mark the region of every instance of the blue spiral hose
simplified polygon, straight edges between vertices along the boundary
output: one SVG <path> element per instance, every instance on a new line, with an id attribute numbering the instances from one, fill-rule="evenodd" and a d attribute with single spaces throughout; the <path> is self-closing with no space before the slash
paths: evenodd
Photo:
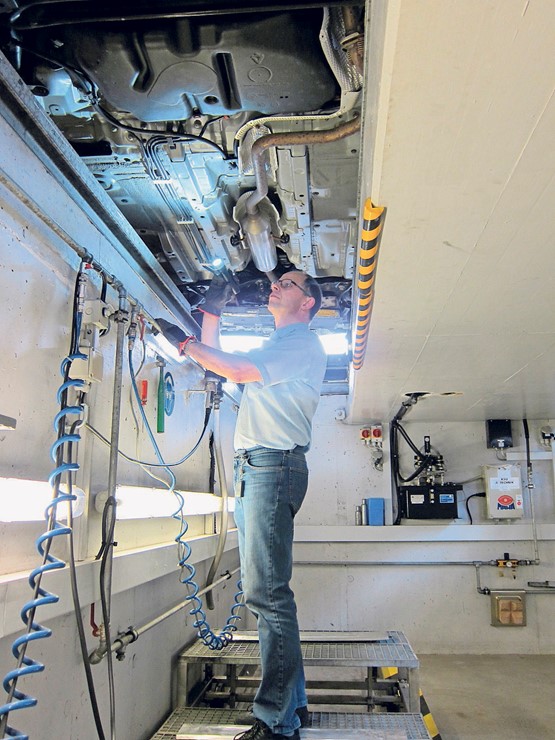
<path id="1" fill-rule="evenodd" d="M 38 607 L 58 602 L 58 596 L 45 590 L 41 585 L 42 576 L 50 571 L 64 568 L 66 563 L 52 555 L 50 551 L 54 538 L 69 534 L 72 528 L 60 524 L 56 519 L 58 504 L 75 500 L 76 496 L 70 493 L 60 493 L 61 478 L 67 474 L 71 491 L 71 475 L 79 469 L 79 464 L 63 461 L 64 445 L 80 442 L 80 434 L 65 434 L 65 420 L 68 415 L 81 415 L 85 408 L 81 405 L 66 405 L 68 389 L 79 389 L 85 384 L 83 380 L 69 378 L 70 364 L 76 359 L 86 359 L 86 355 L 76 352 L 63 359 L 60 372 L 64 380 L 57 393 L 57 399 L 62 407 L 54 419 L 54 428 L 58 433 L 58 437 L 51 447 L 50 454 L 56 466 L 48 478 L 53 491 L 53 498 L 44 511 L 49 528 L 36 540 L 36 548 L 43 560 L 41 565 L 33 570 L 27 579 L 33 592 L 33 598 L 22 607 L 20 614 L 21 619 L 28 631 L 12 643 L 12 653 L 17 661 L 17 667 L 6 674 L 3 680 L 3 686 L 9 698 L 8 702 L 0 707 L 0 719 L 7 736 L 27 740 L 29 736 L 7 725 L 7 717 L 10 712 L 35 706 L 38 700 L 17 689 L 17 683 L 20 678 L 43 671 L 44 665 L 26 655 L 27 647 L 34 641 L 49 637 L 53 632 L 35 621 L 35 613 Z M 79 337 L 80 321 L 77 321 L 76 332 Z"/>
<path id="2" fill-rule="evenodd" d="M 184 539 L 189 527 L 184 515 L 184 500 L 180 493 L 175 490 L 176 478 L 171 469 L 167 468 L 170 475 L 170 483 L 169 490 L 177 497 L 179 508 L 171 515 L 180 525 L 180 530 L 175 540 L 178 546 L 178 560 L 181 571 L 180 581 L 190 590 L 186 599 L 192 602 L 193 606 L 189 613 L 195 618 L 193 625 L 204 644 L 212 650 L 220 650 L 229 644 L 237 627 L 236 622 L 242 618 L 237 612 L 243 605 L 241 598 L 243 594 L 240 580 L 238 584 L 239 591 L 235 595 L 231 613 L 219 635 L 215 634 L 208 623 L 201 600 L 198 595 L 199 587 L 195 580 L 196 570 L 193 564 L 188 562 L 191 554 L 191 545 Z M 132 358 L 132 351 L 130 347 L 128 355 L 129 366 L 132 385 L 139 409 L 154 450 L 160 463 L 164 465 L 164 460 L 152 432 L 142 404 L 136 382 Z"/>

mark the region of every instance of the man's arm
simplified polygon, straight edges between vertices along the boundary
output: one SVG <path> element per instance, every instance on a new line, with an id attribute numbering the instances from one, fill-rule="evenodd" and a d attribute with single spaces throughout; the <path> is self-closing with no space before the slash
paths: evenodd
<path id="1" fill-rule="evenodd" d="M 262 381 L 262 377 L 260 371 L 248 358 L 223 351 L 217 347 L 210 346 L 202 342 L 188 342 L 184 350 L 185 354 L 196 361 L 205 368 L 236 383 L 244 383 Z M 204 323 L 202 337 L 204 341 Z"/>
<path id="2" fill-rule="evenodd" d="M 219 326 L 220 316 L 205 312 L 203 312 L 201 334 L 201 342 L 215 349 L 221 349 Z"/>
<path id="3" fill-rule="evenodd" d="M 205 368 L 236 383 L 244 383 L 261 381 L 262 377 L 257 367 L 245 357 L 222 351 L 220 341 L 219 321 L 222 309 L 232 295 L 231 286 L 223 278 L 216 276 L 212 281 L 202 308 L 203 314 L 201 333 L 201 342 L 186 342 L 180 351 L 196 361 Z"/>

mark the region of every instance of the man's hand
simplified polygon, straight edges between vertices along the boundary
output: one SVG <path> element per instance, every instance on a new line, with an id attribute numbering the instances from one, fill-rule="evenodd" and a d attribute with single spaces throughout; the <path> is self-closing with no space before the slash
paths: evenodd
<path id="1" fill-rule="evenodd" d="M 178 347 L 179 353 L 180 356 L 187 355 L 186 349 L 190 342 L 196 342 L 197 340 L 196 336 L 192 335 L 190 336 L 186 336 L 186 337 L 183 341 L 179 343 Z"/>
<path id="2" fill-rule="evenodd" d="M 229 301 L 233 294 L 233 290 L 231 284 L 219 275 L 215 275 L 212 280 L 208 289 L 205 295 L 204 302 L 198 306 L 201 311 L 216 316 L 220 317 L 224 307 Z"/>
<path id="3" fill-rule="evenodd" d="M 181 328 L 162 318 L 157 318 L 155 320 L 165 338 L 169 340 L 174 346 L 179 346 L 179 343 L 184 341 L 187 337 L 187 335 Z"/>

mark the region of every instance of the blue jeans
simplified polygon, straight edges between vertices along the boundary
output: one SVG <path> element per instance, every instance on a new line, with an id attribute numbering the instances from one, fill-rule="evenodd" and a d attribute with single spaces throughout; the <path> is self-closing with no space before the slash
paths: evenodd
<path id="1" fill-rule="evenodd" d="M 283 451 L 259 447 L 249 450 L 238 450 L 234 459 L 235 504 L 235 520 L 238 528 L 242 583 L 245 596 L 245 603 L 257 618 L 262 672 L 261 682 L 255 697 L 253 708 L 254 716 L 267 724 L 276 733 L 291 734 L 301 725 L 295 709 L 307 704 L 295 601 L 289 584 L 292 573 L 293 520 L 303 501 L 307 490 L 308 472 L 305 457 L 305 448 Z"/>

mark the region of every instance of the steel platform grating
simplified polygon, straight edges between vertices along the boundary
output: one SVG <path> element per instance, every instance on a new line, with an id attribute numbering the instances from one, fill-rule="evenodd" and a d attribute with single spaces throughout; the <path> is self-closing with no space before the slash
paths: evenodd
<path id="1" fill-rule="evenodd" d="M 326 640 L 321 642 L 301 642 L 303 661 L 308 665 L 322 665 L 378 667 L 395 666 L 405 668 L 419 668 L 419 661 L 403 633 L 398 631 L 388 631 L 388 639 L 372 642 L 335 642 Z M 197 641 L 180 653 L 180 660 L 193 663 L 250 664 L 259 664 L 260 658 L 258 642 L 249 642 L 234 641 L 220 651 L 211 650 L 200 641 Z"/>
<path id="2" fill-rule="evenodd" d="M 399 713 L 355 713 L 321 712 L 310 712 L 310 727 L 300 731 L 301 739 L 305 739 L 321 737 L 342 739 L 348 732 L 350 737 L 354 736 L 354 731 L 359 730 L 374 731 L 384 737 L 401 737 L 410 740 L 429 740 L 430 738 L 421 714 Z M 176 736 L 187 737 L 187 727 L 194 728 L 192 736 L 202 737 L 199 726 L 204 725 L 213 737 L 231 737 L 245 727 L 246 712 L 241 710 L 202 708 L 178 708 L 150 740 L 175 740 Z M 325 733 L 314 731 L 326 731 Z"/>

